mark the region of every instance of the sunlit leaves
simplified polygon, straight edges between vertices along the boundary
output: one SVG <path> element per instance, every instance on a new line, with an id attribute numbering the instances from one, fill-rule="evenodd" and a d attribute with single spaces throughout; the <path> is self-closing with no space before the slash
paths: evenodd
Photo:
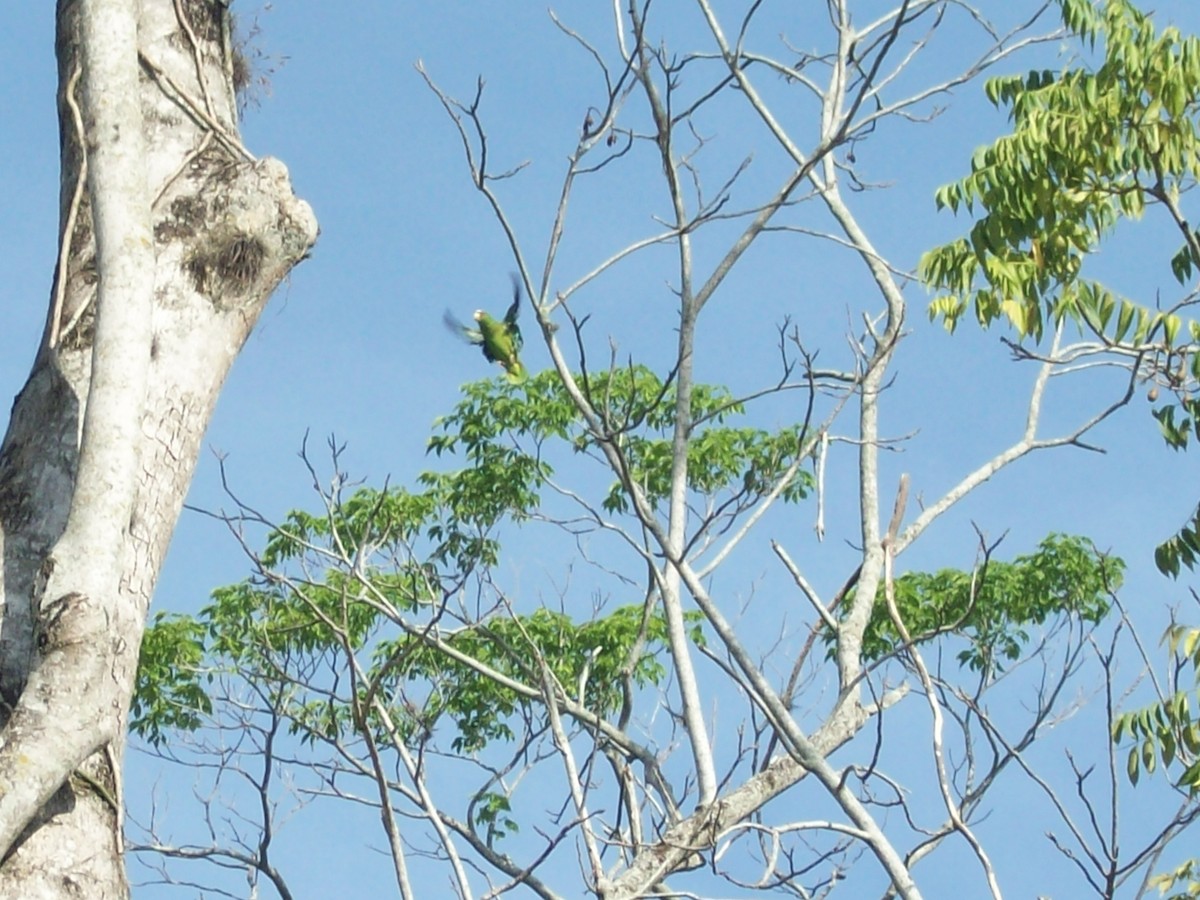
<path id="1" fill-rule="evenodd" d="M 1179 576 L 1181 565 L 1193 570 L 1200 559 L 1200 505 L 1198 505 L 1188 523 L 1180 529 L 1178 533 L 1158 546 L 1155 551 L 1155 562 L 1160 571 L 1173 577 Z"/>
<path id="2" fill-rule="evenodd" d="M 1155 551 L 1155 562 L 1160 571 L 1173 577 L 1178 576 L 1182 566 L 1193 570 L 1200 561 L 1200 506 L 1197 506 L 1190 519 L 1175 535 L 1160 544 Z M 1165 404 L 1152 412 L 1159 424 L 1164 441 L 1175 450 L 1185 449 L 1194 438 L 1200 438 L 1200 398 L 1181 398 L 1178 404 Z"/>
<path id="3" fill-rule="evenodd" d="M 667 673 L 659 658 L 666 640 L 666 622 L 656 609 L 647 614 L 642 605 L 622 607 L 579 624 L 563 613 L 542 608 L 525 615 L 495 616 L 446 633 L 421 627 L 400 630 L 399 637 L 376 637 L 388 619 L 362 600 L 345 602 L 340 614 L 346 628 L 328 627 L 324 606 L 338 592 L 319 584 L 274 593 L 254 590 L 243 584 L 220 589 L 218 600 L 195 617 L 160 617 L 148 628 L 131 728 L 156 743 L 171 729 L 195 730 L 212 707 L 201 686 L 200 665 L 249 677 L 272 694 L 291 731 L 307 741 L 345 739 L 357 726 L 350 698 L 321 693 L 313 700 L 292 672 L 312 671 L 315 662 L 349 652 L 362 656 L 363 682 L 372 688 L 356 693 L 366 724 L 379 744 L 419 740 L 446 726 L 451 728 L 450 746 L 456 753 L 477 753 L 491 742 L 513 740 L 511 715 L 533 716 L 538 707 L 526 689 L 541 685 L 540 659 L 545 661 L 567 694 L 600 716 L 614 713 L 622 704 L 625 690 L 658 684 Z"/>
<path id="4" fill-rule="evenodd" d="M 1154 410 L 1152 414 L 1159 423 L 1162 436 L 1165 442 L 1175 450 L 1185 449 L 1190 439 L 1191 421 L 1187 416 L 1177 419 L 1176 414 L 1178 409 L 1175 405 L 1167 404 Z"/>
<path id="5" fill-rule="evenodd" d="M 471 804 L 470 817 L 472 827 L 484 826 L 484 839 L 488 846 L 493 846 L 495 842 L 519 831 L 519 826 L 510 815 L 511 807 L 508 797 L 495 791 L 484 791 L 474 797 Z"/>
<path id="6" fill-rule="evenodd" d="M 580 377 L 581 387 L 602 421 L 600 427 L 589 427 L 577 413 L 573 402 L 553 371 L 544 372 L 517 386 L 498 380 L 467 385 L 466 398 L 451 414 L 437 421 L 439 432 L 430 439 L 429 450 L 438 455 L 462 449 L 484 484 L 508 468 L 528 470 L 527 484 L 539 483 L 553 473 L 547 458 L 552 439 L 566 440 L 576 453 L 599 453 L 603 444 L 614 448 L 623 460 L 629 482 L 637 486 L 650 503 L 660 502 L 669 495 L 673 465 L 674 387 L 642 365 Z M 688 489 L 709 499 L 725 491 L 753 500 L 769 492 L 798 459 L 804 434 L 798 425 L 771 431 L 731 424 L 746 411 L 725 388 L 695 384 L 691 397 L 692 434 L 688 446 Z M 797 470 L 780 493 L 785 502 L 804 498 L 812 484 L 810 472 Z M 627 484 L 615 481 L 601 504 L 611 514 L 630 510 Z M 514 508 L 529 505 L 529 497 L 512 498 Z"/>
<path id="7" fill-rule="evenodd" d="M 1150 19 L 1125 0 L 1107 0 L 1097 6 L 1083 0 L 1058 0 L 1066 25 L 1078 35 L 1103 46 L 1104 62 L 1094 71 L 1082 68 L 993 77 L 984 88 L 991 102 L 1009 111 L 1014 131 L 974 154 L 969 175 L 936 191 L 936 206 L 980 215 L 967 236 L 926 253 L 920 264 L 923 278 L 940 293 L 930 305 L 930 315 L 952 330 L 970 307 L 982 326 L 1004 320 L 1021 335 L 1040 339 L 1049 316 L 1058 321 L 1064 315 L 1118 342 L 1140 343 L 1153 337 L 1173 342 L 1179 321 L 1162 322 L 1157 311 L 1123 301 L 1115 303 L 1105 289 L 1080 279 L 1084 261 L 1121 219 L 1139 219 L 1149 202 L 1166 197 L 1177 198 L 1194 183 L 1200 168 L 1200 150 L 1195 121 L 1200 104 L 1200 43 L 1170 27 L 1157 34 Z M 1172 273 L 1185 284 L 1200 263 L 1186 245 L 1170 259 Z"/>
<path id="8" fill-rule="evenodd" d="M 702 430 L 688 447 L 688 485 L 698 493 L 710 496 L 729 489 L 740 489 L 751 498 L 766 494 L 798 457 L 802 437 L 800 427 L 785 428 L 773 434 L 761 429 L 748 428 L 710 427 Z M 668 437 L 652 438 L 635 437 L 627 440 L 622 446 L 630 465 L 631 478 L 651 503 L 665 500 L 669 493 L 672 467 L 672 446 Z M 797 471 L 784 487 L 781 496 L 786 502 L 804 499 L 813 482 L 808 471 Z M 613 484 L 603 504 L 609 512 L 627 511 L 629 507 L 628 495 L 620 484 Z"/>
<path id="9" fill-rule="evenodd" d="M 1097 623 L 1108 613 L 1111 593 L 1121 586 L 1125 564 L 1121 559 L 1100 553 L 1087 539 L 1072 536 L 1049 535 L 1033 554 L 1018 556 L 1010 562 L 993 560 L 974 572 L 949 569 L 933 573 L 906 573 L 893 581 L 898 612 L 914 641 L 948 633 L 965 639 L 967 645 L 958 654 L 958 661 L 973 670 L 1003 669 L 1003 662 L 1016 660 L 1033 635 L 1032 627 L 1067 612 L 1089 623 Z M 902 644 L 884 601 L 881 587 L 863 643 L 864 658 L 878 659 L 897 650 Z"/>
<path id="10" fill-rule="evenodd" d="M 541 685 L 540 659 L 547 663 L 564 692 L 601 716 L 615 712 L 623 702 L 626 671 L 631 689 L 659 683 L 666 673 L 658 657 L 666 642 L 666 623 L 659 612 L 645 617 L 642 606 L 628 606 L 580 624 L 564 613 L 542 608 L 530 614 L 507 617 L 496 616 L 445 636 L 443 646 L 434 646 L 417 634 L 380 642 L 374 649 L 374 669 L 382 674 L 380 685 L 389 696 L 403 692 L 405 683 L 427 684 L 422 715 L 428 727 L 444 716 L 453 721 L 457 733 L 451 742 L 454 752 L 476 753 L 492 741 L 512 739 L 507 719 L 519 710 L 529 716 L 540 703 L 481 672 L 481 667 L 525 685 Z"/>
<path id="11" fill-rule="evenodd" d="M 1172 659 L 1177 660 L 1180 668 L 1191 668 L 1193 679 L 1192 689 L 1182 689 L 1161 701 L 1137 710 L 1119 715 L 1113 722 L 1113 740 L 1119 743 L 1125 740 L 1130 742 L 1126 765 L 1126 774 L 1135 785 L 1142 773 L 1152 774 L 1159 768 L 1182 767 L 1174 780 L 1176 785 L 1193 793 L 1200 793 L 1200 725 L 1192 706 L 1193 696 L 1200 702 L 1200 692 L 1195 691 L 1200 684 L 1200 629 L 1174 625 L 1165 633 L 1164 642 Z"/>
<path id="12" fill-rule="evenodd" d="M 1200 794 L 1200 721 L 1193 707 L 1193 700 L 1200 702 L 1200 629 L 1174 624 L 1167 629 L 1163 639 L 1172 663 L 1174 692 L 1145 707 L 1118 715 L 1113 721 L 1112 738 L 1115 744 L 1128 744 L 1125 767 L 1126 775 L 1132 784 L 1137 785 L 1143 773 L 1151 776 L 1157 771 L 1168 772 L 1176 787 L 1189 793 L 1193 798 Z M 1172 871 L 1157 875 L 1147 881 L 1165 896 L 1171 891 L 1171 900 L 1200 897 L 1200 862 L 1192 858 Z M 1188 669 L 1192 676 L 1191 686 L 1183 686 Z"/>
<path id="13" fill-rule="evenodd" d="M 129 728 L 152 744 L 161 744 L 170 730 L 192 731 L 199 727 L 203 716 L 211 712 L 211 701 L 201 683 L 207 679 L 203 672 L 205 645 L 203 624 L 188 617 L 157 613 L 147 629 L 141 646 L 135 693 L 131 704 Z"/>
<path id="14" fill-rule="evenodd" d="M 1148 888 L 1157 889 L 1162 900 L 1195 900 L 1200 897 L 1200 860 L 1190 859 L 1169 872 L 1149 877 L 1146 883 Z"/>
<path id="15" fill-rule="evenodd" d="M 342 499 L 336 519 L 299 510 L 289 512 L 283 523 L 270 534 L 262 554 L 263 565 L 274 566 L 303 555 L 309 545 L 331 539 L 333 543 L 348 547 L 376 546 L 394 541 L 408 539 L 418 532 L 435 510 L 437 497 L 429 495 L 415 495 L 403 490 L 381 491 L 363 488 Z"/>
<path id="16" fill-rule="evenodd" d="M 579 378 L 595 416 L 584 418 L 553 372 L 515 383 L 502 378 L 465 385 L 461 402 L 436 424 L 428 449 L 441 466 L 418 475 L 414 487 L 345 489 L 341 474 L 320 512 L 294 510 L 266 534 L 255 577 L 218 589 L 198 616 L 158 620 L 149 628 L 133 727 L 156 741 L 171 728 L 196 729 L 210 711 L 199 670 L 249 681 L 285 715 L 290 731 L 307 742 L 347 740 L 366 729 L 379 744 L 419 742 L 444 733 L 452 752 L 470 754 L 516 738 L 516 725 L 538 715 L 543 660 L 568 696 L 602 717 L 617 712 L 629 691 L 659 684 L 667 672 L 659 661 L 666 630 L 659 610 L 636 605 L 589 616 L 571 616 L 544 608 L 522 613 L 501 602 L 446 616 L 469 583 L 482 592 L 500 558 L 502 525 L 542 514 L 543 492 L 557 464 L 613 449 L 650 504 L 664 499 L 670 488 L 675 387 L 641 366 Z M 804 497 L 811 476 L 798 470 L 803 433 L 799 425 L 768 431 L 737 423 L 746 410 L 724 388 L 696 385 L 692 397 L 688 489 L 711 504 L 748 505 L 775 489 L 788 501 Z M 361 666 L 357 684 L 319 692 L 312 688 L 313 672 L 344 672 L 351 657 Z M 597 505 L 618 515 L 627 508 L 627 483 L 617 483 Z M 494 827 L 503 832 L 502 809 L 483 804 L 479 815 L 497 815 Z"/>

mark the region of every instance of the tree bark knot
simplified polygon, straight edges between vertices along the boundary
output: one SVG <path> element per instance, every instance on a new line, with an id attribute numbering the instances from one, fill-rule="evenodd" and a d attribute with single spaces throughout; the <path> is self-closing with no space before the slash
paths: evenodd
<path id="1" fill-rule="evenodd" d="M 230 165 L 228 161 L 188 181 L 187 193 L 170 202 L 168 217 L 156 225 L 155 234 L 161 240 L 177 237 L 192 241 L 182 261 L 196 291 L 210 299 L 220 310 L 253 306 L 269 293 L 286 273 L 309 252 L 319 233 L 310 205 L 294 197 L 285 165 L 270 158 L 253 163 Z"/>
<path id="2" fill-rule="evenodd" d="M 43 605 L 39 623 L 37 645 L 42 654 L 46 651 L 82 641 L 86 636 L 72 628 L 73 621 L 76 617 L 71 613 L 81 610 L 88 602 L 88 596 L 78 592 L 69 592 Z"/>

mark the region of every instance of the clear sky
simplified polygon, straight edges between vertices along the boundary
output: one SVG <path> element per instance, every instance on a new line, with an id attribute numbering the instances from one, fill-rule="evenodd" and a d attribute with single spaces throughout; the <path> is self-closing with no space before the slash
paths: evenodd
<path id="1" fill-rule="evenodd" d="M 424 452 L 431 422 L 454 406 L 462 383 L 492 374 L 478 354 L 446 334 L 441 313 L 504 306 L 513 259 L 501 231 L 470 184 L 456 132 L 413 67 L 418 58 L 446 91 L 466 100 L 480 75 L 486 80 L 484 106 L 498 169 L 530 163 L 501 189 L 532 269 L 539 272 L 564 166 L 589 105 L 598 102 L 588 58 L 553 25 L 543 4 L 446 2 L 254 3 L 235 4 L 267 82 L 245 116 L 244 138 L 253 153 L 281 158 L 321 223 L 321 241 L 276 294 L 231 374 L 210 429 L 189 502 L 210 509 L 223 506 L 216 455 L 224 456 L 230 481 L 245 499 L 271 516 L 312 503 L 307 474 L 296 455 L 306 431 L 318 451 L 331 433 L 348 447 L 343 465 L 356 477 L 405 483 L 429 464 Z M 995 536 L 1009 529 L 1008 555 L 1027 551 L 1048 531 L 1084 532 L 1131 561 L 1128 601 L 1148 608 L 1146 638 L 1157 639 L 1167 605 L 1185 599 L 1185 587 L 1154 576 L 1149 553 L 1192 510 L 1197 498 L 1196 461 L 1167 450 L 1143 404 L 1122 413 L 1097 435 L 1108 455 L 1068 451 L 1022 464 L 991 485 L 903 558 L 906 568 L 970 565 L 974 543 L 969 521 Z M 58 148 L 51 4 L 20 3 L 0 31 L 0 228 L 0 389 L 14 396 L 23 382 L 41 331 L 56 253 Z M 1018 434 L 1030 372 L 1014 368 L 996 334 L 982 335 L 967 322 L 952 339 L 923 316 L 925 294 L 911 287 L 910 339 L 884 422 L 895 436 L 914 435 L 887 464 L 889 477 L 912 472 L 915 492 L 932 499 Z M 824 244 L 795 251 L 790 244 L 754 252 L 718 300 L 701 341 L 697 376 L 748 391 L 770 379 L 776 325 L 788 314 L 833 359 L 865 286 L 855 261 Z M 880 250 L 901 267 L 912 267 L 922 250 L 962 230 L 964 222 L 934 211 L 932 189 L 966 171 L 970 150 L 1003 131 L 1004 119 L 970 85 L 944 101 L 950 108 L 932 124 L 887 125 L 856 150 L 866 176 L 892 187 L 861 198 Z M 670 296 L 652 255 L 605 278 L 585 296 L 595 354 L 605 357 L 610 338 L 624 355 L 661 363 L 671 339 Z M 581 188 L 554 285 L 568 284 L 622 244 L 648 232 L 664 201 L 643 169 L 623 190 Z M 247 566 L 236 544 L 211 520 L 185 511 L 160 582 L 156 608 L 195 611 L 214 587 L 245 577 Z M 355 873 L 330 868 L 338 853 L 327 824 L 299 819 L 280 844 L 279 866 L 311 897 L 368 896 L 388 888 L 387 862 L 374 855 Z M 1175 289 L 1156 231 L 1147 225 L 1105 251 L 1114 283 L 1146 300 Z M 767 170 L 779 157 L 760 134 L 732 128 L 714 135 L 711 159 L 735 165 L 748 152 Z M 191 790 L 190 780 L 131 754 L 127 782 L 133 806 L 155 781 L 160 797 Z M 608 4 L 569 0 L 553 8 L 573 28 L 607 42 L 611 31 Z M 764 536 L 723 580 L 741 597 L 772 567 Z M 1049 429 L 1074 421 L 1102 378 L 1054 394 L 1046 412 Z M 829 546 L 853 537 L 854 509 L 844 502 L 829 509 Z M 1200 12 L 1190 0 L 1162 0 L 1155 8 L 1187 29 L 1200 29 Z M 829 593 L 846 576 L 835 550 L 833 562 L 810 573 Z M 1038 880 L 1024 881 L 1019 864 L 1006 871 L 1015 896 L 1033 896 Z M 852 455 L 846 450 L 831 457 L 829 478 L 852 477 Z M 544 348 L 529 346 L 528 363 L 535 371 L 548 365 Z M 942 61 L 951 66 L 959 46 L 949 30 Z M 516 572 L 535 563 L 529 552 L 503 564 Z M 138 898 L 193 896 L 144 887 Z M 1042 50 L 1041 64 L 1055 64 L 1055 47 Z M 848 501 L 852 484 L 843 480 L 836 496 Z M 950 884 L 928 896 L 957 896 Z M 809 533 L 811 521 L 804 512 L 797 530 Z M 863 19 L 885 5 L 868 1 Z M 362 841 L 383 844 L 373 829 Z"/>

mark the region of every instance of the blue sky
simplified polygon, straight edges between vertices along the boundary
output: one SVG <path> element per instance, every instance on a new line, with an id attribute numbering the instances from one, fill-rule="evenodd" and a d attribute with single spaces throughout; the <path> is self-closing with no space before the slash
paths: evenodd
<path id="1" fill-rule="evenodd" d="M 237 6 L 269 82 L 245 116 L 244 137 L 251 151 L 285 161 L 298 194 L 311 202 L 323 229 L 316 250 L 278 291 L 232 372 L 212 422 L 189 502 L 204 509 L 224 506 L 215 454 L 223 455 L 231 482 L 248 501 L 273 516 L 310 502 L 307 476 L 296 454 L 306 431 L 318 451 L 331 433 L 348 446 L 344 465 L 355 476 L 406 482 L 429 463 L 424 452 L 431 422 L 457 402 L 460 384 L 491 374 L 478 353 L 453 341 L 440 321 L 447 306 L 465 319 L 476 306 L 502 307 L 513 262 L 503 235 L 468 179 L 457 134 L 413 67 L 418 58 L 445 91 L 465 100 L 484 77 L 484 107 L 497 168 L 530 165 L 500 189 L 533 269 L 539 271 L 562 174 L 588 105 L 599 101 L 588 59 L 554 27 L 543 5 L 508 3 L 281 3 L 259 8 L 242 0 Z M 1154 576 L 1148 553 L 1196 504 L 1195 461 L 1168 451 L 1143 405 L 1125 411 L 1098 434 L 1107 456 L 1068 451 L 1023 462 L 981 492 L 903 558 L 907 568 L 969 565 L 974 547 L 971 520 L 996 537 L 1008 529 L 1008 554 L 1028 551 L 1048 530 L 1085 532 L 1132 563 L 1128 599 L 1147 608 L 1147 639 L 1156 639 L 1166 605 L 1186 599 L 1185 587 Z M 1 34 L 0 227 L 7 244 L 0 258 L 0 386 L 12 396 L 21 386 L 41 330 L 55 254 L 58 186 L 52 10 L 22 3 Z M 967 323 L 952 339 L 923 317 L 924 294 L 910 289 L 912 339 L 900 361 L 884 426 L 897 436 L 914 434 L 902 453 L 885 460 L 890 479 L 912 472 L 915 491 L 931 499 L 1016 435 L 1023 418 L 1023 394 L 1032 374 L 1011 364 L 996 334 L 981 335 Z M 843 251 L 776 241 L 754 250 L 717 300 L 700 344 L 698 376 L 748 391 L 769 378 L 776 324 L 789 314 L 832 363 L 865 287 L 859 268 Z M 888 124 L 856 151 L 867 176 L 893 186 L 862 197 L 864 215 L 883 254 L 910 267 L 923 249 L 962 230 L 964 222 L 934 211 L 932 189 L 965 171 L 971 149 L 1003 131 L 1004 121 L 970 85 L 956 92 L 947 111 L 931 124 Z M 624 355 L 661 362 L 670 337 L 670 297 L 653 254 L 606 277 L 584 296 L 595 354 L 605 356 L 610 338 Z M 580 186 L 554 287 L 570 282 L 624 242 L 647 233 L 664 200 L 644 166 L 621 188 Z M 194 611 L 213 587 L 243 578 L 247 567 L 235 543 L 211 519 L 185 512 L 160 582 L 157 608 Z M 1174 290 L 1159 231 L 1146 224 L 1106 248 L 1106 270 L 1118 286 L 1145 298 Z M 846 577 L 836 543 L 854 534 L 850 452 L 831 457 L 829 478 L 842 478 L 828 513 L 830 538 L 811 575 L 829 593 Z M 333 896 L 347 876 L 307 863 L 330 821 L 300 818 L 283 841 L 281 866 L 315 897 Z M 778 152 L 744 122 L 729 122 L 714 133 L 708 163 L 727 170 L 753 151 L 755 175 L 779 163 Z M 733 598 L 776 576 L 764 535 L 723 578 Z M 1098 376 L 1053 394 L 1045 419 L 1050 427 L 1072 421 L 1106 381 Z M 606 5 L 572 0 L 554 8 L 572 27 L 606 41 L 611 30 Z M 128 790 L 190 790 L 178 773 L 157 774 L 132 755 Z M 514 577 L 536 584 L 549 567 L 530 549 L 502 563 Z M 386 864 L 378 860 L 355 874 L 357 895 L 386 889 Z M 1200 29 L 1200 12 L 1186 0 L 1155 4 L 1186 29 Z M 949 67 L 963 44 L 951 29 L 937 59 Z M 767 425 L 780 425 L 791 412 L 779 404 L 763 412 Z M 544 349 L 532 346 L 526 356 L 535 371 L 548 364 Z M 1010 869 L 1012 896 L 1029 896 L 1021 875 Z M 807 534 L 812 522 L 805 512 L 795 530 Z M 137 897 L 181 896 L 146 888 Z M 796 545 L 815 552 L 815 541 L 800 535 Z M 1054 47 L 1042 50 L 1041 62 L 1053 65 Z"/>

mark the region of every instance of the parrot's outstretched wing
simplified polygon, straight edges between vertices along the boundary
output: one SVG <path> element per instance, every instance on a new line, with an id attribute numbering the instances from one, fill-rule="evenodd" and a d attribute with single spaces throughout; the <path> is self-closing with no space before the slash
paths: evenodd
<path id="1" fill-rule="evenodd" d="M 484 339 L 482 333 L 476 329 L 464 324 L 448 310 L 445 310 L 443 318 L 443 322 L 448 329 L 466 342 L 476 345 L 482 344 Z"/>
<path id="2" fill-rule="evenodd" d="M 517 321 L 520 310 L 520 303 L 522 295 L 522 285 L 519 275 L 514 272 L 511 276 L 513 287 L 513 300 L 504 317 L 504 325 L 512 340 L 515 350 L 519 351 L 523 346 L 523 339 Z"/>

